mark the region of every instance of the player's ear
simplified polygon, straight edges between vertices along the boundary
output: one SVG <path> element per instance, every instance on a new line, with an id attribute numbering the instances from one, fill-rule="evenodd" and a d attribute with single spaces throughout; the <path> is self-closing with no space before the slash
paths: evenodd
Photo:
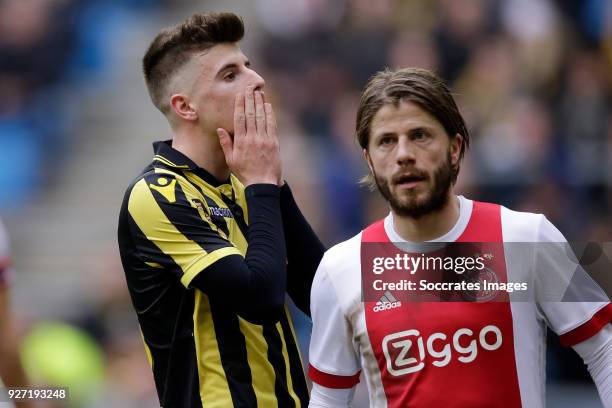
<path id="1" fill-rule="evenodd" d="M 171 96 L 170 102 L 172 109 L 178 117 L 187 120 L 192 121 L 197 119 L 197 112 L 190 102 L 187 96 L 182 94 L 175 94 Z"/>
<path id="2" fill-rule="evenodd" d="M 459 162 L 460 155 L 463 144 L 463 137 L 461 134 L 457 133 L 450 140 L 450 150 L 451 162 L 454 166 L 455 165 Z"/>
<path id="3" fill-rule="evenodd" d="M 367 149 L 362 149 L 362 152 L 364 159 L 366 162 L 369 168 L 371 173 L 373 174 L 373 167 L 372 163 L 371 158 Z"/>

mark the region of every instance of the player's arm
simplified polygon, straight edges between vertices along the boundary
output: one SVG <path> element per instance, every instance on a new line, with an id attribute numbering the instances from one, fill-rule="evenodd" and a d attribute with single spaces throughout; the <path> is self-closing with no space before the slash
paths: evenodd
<path id="1" fill-rule="evenodd" d="M 280 203 L 287 254 L 287 291 L 298 308 L 310 317 L 310 294 L 315 273 L 325 251 L 325 248 L 301 212 L 287 183 L 285 183 L 280 189 Z"/>
<path id="2" fill-rule="evenodd" d="M 352 341 L 352 328 L 338 300 L 337 294 L 325 267 L 325 258 L 323 258 L 313 281 L 311 297 L 311 306 L 313 326 L 309 352 L 310 363 L 308 373 L 313 382 L 310 407 L 347 407 L 352 400 L 355 385 L 359 382 L 360 368 L 359 359 Z"/>
<path id="3" fill-rule="evenodd" d="M 177 279 L 187 288 L 194 287 L 225 303 L 226 307 L 252 323 L 260 324 L 278 321 L 283 311 L 286 280 L 284 268 L 285 251 L 279 202 L 279 188 L 274 185 L 254 184 L 246 188 L 245 193 L 250 215 L 248 231 L 249 246 L 244 259 L 241 253 L 195 203 L 198 194 L 190 184 L 172 174 L 156 172 L 147 174 L 132 187 L 127 206 L 131 236 L 138 240 L 139 256 L 146 264 L 163 266 L 159 273 L 174 273 Z"/>
<path id="4" fill-rule="evenodd" d="M 282 185 L 280 158 L 278 143 L 276 118 L 271 104 L 265 103 L 263 94 L 248 87 L 246 91 L 237 95 L 234 108 L 234 138 L 224 129 L 218 129 L 219 140 L 228 166 L 234 175 L 246 186 L 254 182 L 265 182 Z M 309 298 L 313 277 L 324 250 L 323 246 L 306 221 L 294 200 L 289 188 L 286 184 L 281 189 L 281 211 L 287 250 L 288 269 L 287 290 L 298 307 L 306 314 L 310 315 Z"/>
<path id="5" fill-rule="evenodd" d="M 27 387 L 29 384 L 20 361 L 17 338 L 14 334 L 9 303 L 8 289 L 0 283 L 0 377 L 6 387 Z M 27 402 L 17 403 L 17 408 L 24 408 L 32 406 Z"/>
<path id="6" fill-rule="evenodd" d="M 253 184 L 244 189 L 249 213 L 248 238 L 249 245 L 245 257 L 234 254 L 222 258 L 208 267 L 204 273 L 199 273 L 190 284 L 208 294 L 225 294 L 227 306 L 235 310 L 239 315 L 252 323 L 260 324 L 273 323 L 279 320 L 284 309 L 286 285 L 285 260 L 286 255 L 279 201 L 279 187 L 268 184 Z"/>
<path id="7" fill-rule="evenodd" d="M 573 346 L 574 350 L 581 356 L 589 371 L 598 390 L 601 399 L 605 408 L 612 408 L 612 325 L 608 324 L 596 334 L 590 338 Z"/>
<path id="8" fill-rule="evenodd" d="M 322 386 L 316 383 L 313 383 L 310 400 L 309 408 L 344 408 L 349 407 L 354 395 L 354 387 L 350 389 L 334 389 Z"/>
<path id="9" fill-rule="evenodd" d="M 548 324 L 559 336 L 562 346 L 572 346 L 583 359 L 593 378 L 605 407 L 612 407 L 612 324 L 612 305 L 607 294 L 601 288 L 571 256 L 568 252 L 570 248 L 565 238 L 557 228 L 543 216 L 539 223 L 538 239 L 539 243 L 535 250 L 536 258 L 537 284 L 542 288 L 536 293 L 544 293 L 544 299 L 538 299 L 538 304 Z M 561 294 L 560 283 L 567 287 Z M 562 294 L 564 298 L 554 299 Z"/>

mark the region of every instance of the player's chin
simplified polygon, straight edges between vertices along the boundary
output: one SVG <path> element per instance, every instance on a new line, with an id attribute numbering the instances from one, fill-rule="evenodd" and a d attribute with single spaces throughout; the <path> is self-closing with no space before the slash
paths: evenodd
<path id="1" fill-rule="evenodd" d="M 404 184 L 394 184 L 393 192 L 397 199 L 401 200 L 404 199 L 413 200 L 417 197 L 423 195 L 426 191 L 420 183 L 418 185 L 414 185 L 408 186 Z"/>
<path id="2" fill-rule="evenodd" d="M 399 189 L 394 192 L 395 201 L 409 207 L 420 204 L 428 199 L 428 191 L 419 189 Z"/>

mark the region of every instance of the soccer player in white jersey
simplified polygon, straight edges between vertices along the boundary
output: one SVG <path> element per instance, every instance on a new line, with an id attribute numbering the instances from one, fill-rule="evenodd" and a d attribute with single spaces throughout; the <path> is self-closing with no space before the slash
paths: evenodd
<path id="1" fill-rule="evenodd" d="M 590 292 L 572 302 L 553 301 L 549 298 L 534 298 L 530 301 L 462 302 L 397 302 L 398 292 L 387 291 L 377 304 L 362 293 L 363 243 L 376 242 L 401 243 L 408 246 L 426 242 L 463 242 L 498 243 L 498 255 L 490 266 L 506 281 L 517 281 L 525 270 L 534 270 L 544 275 L 543 279 L 530 280 L 530 284 L 553 284 L 561 262 L 540 257 L 530 266 L 531 258 L 512 256 L 508 242 L 519 242 L 563 244 L 566 239 L 543 215 L 517 212 L 495 204 L 475 202 L 452 192 L 470 135 L 447 86 L 434 74 L 421 68 L 379 72 L 366 85 L 357 114 L 357 137 L 370 170 L 370 181 L 375 184 L 390 206 L 390 215 L 369 226 L 356 236 L 329 249 L 320 263 L 311 292 L 313 329 L 310 347 L 309 375 L 313 382 L 310 407 L 345 407 L 350 404 L 354 388 L 363 369 L 372 407 L 544 407 L 546 324 L 559 335 L 562 344 L 573 347 L 587 365 L 605 406 L 612 407 L 612 306 L 607 295 L 590 280 L 587 285 Z"/>

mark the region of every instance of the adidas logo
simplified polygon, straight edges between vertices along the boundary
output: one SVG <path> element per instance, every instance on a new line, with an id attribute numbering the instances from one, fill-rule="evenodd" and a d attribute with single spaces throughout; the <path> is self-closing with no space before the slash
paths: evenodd
<path id="1" fill-rule="evenodd" d="M 378 312 L 395 308 L 401 307 L 401 302 L 396 299 L 390 291 L 386 291 L 380 299 L 373 308 L 373 312 Z"/>

